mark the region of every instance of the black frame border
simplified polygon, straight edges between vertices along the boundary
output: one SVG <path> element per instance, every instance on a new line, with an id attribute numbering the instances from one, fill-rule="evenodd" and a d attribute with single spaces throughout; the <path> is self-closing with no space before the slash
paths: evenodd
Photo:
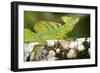
<path id="1" fill-rule="evenodd" d="M 57 4 L 45 3 L 41 3 L 31 2 L 27 2 L 13 1 L 15 2 L 11 2 L 11 71 L 17 72 L 18 71 L 31 71 L 35 70 L 33 71 L 38 70 L 45 70 L 58 69 L 73 68 L 89 67 L 96 67 L 98 65 L 97 48 L 98 44 L 97 41 L 98 43 L 97 36 L 98 36 L 97 33 L 98 33 L 97 28 L 97 21 L 98 23 L 97 18 L 98 15 L 97 14 L 98 10 L 97 12 L 98 9 L 97 6 L 90 6 L 76 5 L 61 4 Z M 95 9 L 95 64 L 78 65 L 66 66 L 60 66 L 46 67 L 31 68 L 23 68 L 19 69 L 18 66 L 18 6 L 21 5 L 30 5 L 43 6 L 58 7 L 63 7 L 76 8 L 80 8 L 91 9 Z"/>

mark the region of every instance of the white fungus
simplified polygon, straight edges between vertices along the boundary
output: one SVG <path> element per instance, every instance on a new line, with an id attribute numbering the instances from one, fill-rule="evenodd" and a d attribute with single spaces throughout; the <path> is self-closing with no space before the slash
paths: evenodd
<path id="1" fill-rule="evenodd" d="M 30 54 L 31 53 L 27 52 L 25 54 L 25 61 L 26 61 Z"/>
<path id="2" fill-rule="evenodd" d="M 30 56 L 30 60 L 31 62 L 34 58 L 34 52 L 32 52 Z"/>
<path id="3" fill-rule="evenodd" d="M 55 60 L 55 52 L 52 50 L 50 50 L 48 55 L 47 58 L 49 60 Z"/>
<path id="4" fill-rule="evenodd" d="M 77 46 L 79 47 L 78 48 L 77 47 L 78 51 L 82 51 L 86 48 L 81 44 Z"/>
<path id="5" fill-rule="evenodd" d="M 85 38 L 80 38 L 76 39 L 76 40 L 79 46 L 81 44 L 85 41 Z"/>
<path id="6" fill-rule="evenodd" d="M 49 53 L 49 55 L 54 56 L 55 56 L 55 52 L 52 50 L 50 50 Z"/>
<path id="7" fill-rule="evenodd" d="M 75 50 L 71 49 L 71 51 L 70 49 L 66 56 L 69 58 L 76 58 L 77 56 L 77 54 Z"/>
<path id="8" fill-rule="evenodd" d="M 88 37 L 87 42 L 90 42 L 90 38 L 89 39 Z"/>
<path id="9" fill-rule="evenodd" d="M 34 42 L 36 43 L 25 43 L 24 48 L 25 46 L 25 52 L 30 52 L 31 54 L 31 50 L 32 51 L 34 46 L 40 43 L 38 42 Z"/>
<path id="10" fill-rule="evenodd" d="M 59 53 L 60 51 L 60 49 L 58 47 L 56 50 L 56 53 Z"/>
<path id="11" fill-rule="evenodd" d="M 63 48 L 63 49 L 68 50 L 69 48 L 69 42 L 64 40 L 61 40 L 59 41 Z"/>
<path id="12" fill-rule="evenodd" d="M 69 48 L 74 49 L 75 47 L 76 49 L 78 45 L 77 42 L 73 41 L 71 41 L 70 45 L 69 43 Z"/>
<path id="13" fill-rule="evenodd" d="M 47 45 L 50 46 L 54 46 L 55 42 L 54 40 L 47 40 Z"/>

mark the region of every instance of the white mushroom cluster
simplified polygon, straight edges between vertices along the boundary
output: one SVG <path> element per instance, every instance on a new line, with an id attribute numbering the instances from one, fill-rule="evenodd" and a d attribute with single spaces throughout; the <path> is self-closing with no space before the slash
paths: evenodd
<path id="1" fill-rule="evenodd" d="M 69 52 L 65 55 L 69 58 L 76 58 L 77 56 L 77 52 L 74 50 L 73 49 L 69 50 Z"/>
<path id="2" fill-rule="evenodd" d="M 27 59 L 29 56 L 31 57 L 30 58 L 30 60 L 32 56 L 33 58 L 33 53 L 35 52 L 32 52 L 33 49 L 35 45 L 39 44 L 39 42 L 34 42 L 36 43 L 25 43 L 24 46 L 24 56 L 25 56 L 24 60 L 27 61 Z M 30 53 L 31 55 L 31 56 L 30 55 Z"/>
<path id="3" fill-rule="evenodd" d="M 40 46 L 38 52 L 36 52 L 32 49 L 35 49 L 34 46 L 39 45 L 39 42 L 31 43 L 25 43 L 24 48 L 25 46 L 25 61 L 47 61 L 62 60 L 77 59 L 85 59 L 90 58 L 90 51 L 91 53 L 90 48 L 90 38 L 77 38 L 73 40 L 49 40 L 45 41 L 47 42 L 47 45 L 44 45 Z"/>

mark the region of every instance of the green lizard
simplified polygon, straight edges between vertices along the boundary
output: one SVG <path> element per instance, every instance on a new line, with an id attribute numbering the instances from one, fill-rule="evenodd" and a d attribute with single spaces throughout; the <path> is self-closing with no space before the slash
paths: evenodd
<path id="1" fill-rule="evenodd" d="M 42 42 L 48 40 L 56 40 L 54 39 L 59 40 L 63 40 L 66 36 L 67 38 L 67 34 L 72 31 L 75 25 L 75 24 L 79 22 L 79 18 L 77 17 L 71 17 L 63 16 L 62 19 L 64 22 L 64 24 L 56 23 L 57 22 L 45 21 L 41 21 L 36 23 L 33 28 L 34 28 L 35 32 L 33 32 L 29 29 L 24 29 L 24 37 L 25 37 L 24 41 L 27 42 Z"/>
<path id="2" fill-rule="evenodd" d="M 46 45 L 46 40 L 64 40 L 67 36 L 67 34 L 71 32 L 73 29 L 75 25 L 75 24 L 79 22 L 79 18 L 77 17 L 71 17 L 63 16 L 62 19 L 64 22 L 64 24 L 56 23 L 57 22 L 45 21 L 41 21 L 36 23 L 33 28 L 34 28 L 35 32 L 33 32 L 29 29 L 25 28 L 24 31 L 24 42 L 30 42 L 28 43 L 35 42 L 39 42 L 39 46 L 35 45 L 37 46 L 34 46 L 33 51 L 35 51 L 35 60 L 39 60 L 37 59 L 41 58 L 41 55 L 39 55 L 39 51 L 41 46 Z"/>

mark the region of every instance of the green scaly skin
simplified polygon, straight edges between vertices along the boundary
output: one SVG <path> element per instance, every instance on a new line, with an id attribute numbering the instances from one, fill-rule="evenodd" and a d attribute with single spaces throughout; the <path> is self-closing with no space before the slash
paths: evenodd
<path id="1" fill-rule="evenodd" d="M 45 21 L 41 21 L 36 23 L 33 28 L 34 28 L 35 32 L 33 32 L 29 29 L 25 28 L 24 31 L 24 42 L 39 42 L 41 46 L 42 45 L 46 45 L 46 40 L 64 40 L 65 38 L 66 36 L 67 38 L 67 34 L 71 32 L 73 29 L 75 25 L 75 24 L 79 22 L 79 18 L 75 17 L 70 17 L 64 16 L 61 18 L 64 22 L 64 24 L 56 23 L 57 22 Z M 37 53 L 37 50 L 36 51 Z"/>

